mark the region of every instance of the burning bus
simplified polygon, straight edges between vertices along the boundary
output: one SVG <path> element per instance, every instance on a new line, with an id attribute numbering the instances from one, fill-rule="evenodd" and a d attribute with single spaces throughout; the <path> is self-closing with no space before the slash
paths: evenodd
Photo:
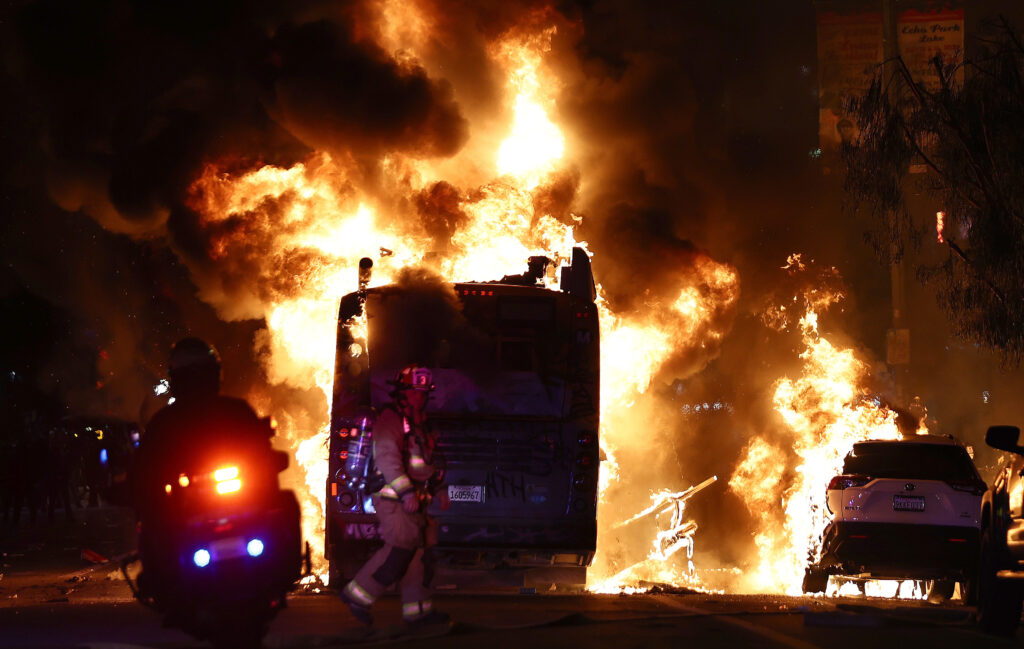
<path id="1" fill-rule="evenodd" d="M 549 581 L 582 585 L 596 548 L 596 512 L 599 462 L 599 332 L 595 287 L 589 257 L 583 249 L 574 247 L 570 264 L 562 267 L 558 291 L 542 286 L 549 259 L 531 257 L 529 271 L 497 281 L 442 284 L 413 281 L 368 289 L 372 260 L 361 261 L 359 290 L 342 298 L 339 312 L 330 433 L 325 554 L 329 562 L 331 584 L 349 579 L 380 544 L 376 518 L 358 461 L 371 450 L 374 414 L 390 401 L 390 381 L 406 363 L 415 362 L 431 367 L 437 387 L 427 411 L 446 461 L 451 508 L 444 512 L 431 506 L 439 524 L 436 554 L 439 566 L 453 568 L 507 568 L 543 571 Z"/>

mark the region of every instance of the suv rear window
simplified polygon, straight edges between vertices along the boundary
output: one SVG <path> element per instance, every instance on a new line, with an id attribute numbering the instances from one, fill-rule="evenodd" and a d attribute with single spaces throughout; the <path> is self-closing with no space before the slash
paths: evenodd
<path id="1" fill-rule="evenodd" d="M 855 445 L 853 451 L 845 458 L 843 470 L 844 474 L 861 474 L 879 478 L 956 481 L 977 480 L 979 476 L 966 450 L 960 446 L 912 443 L 871 443 Z"/>

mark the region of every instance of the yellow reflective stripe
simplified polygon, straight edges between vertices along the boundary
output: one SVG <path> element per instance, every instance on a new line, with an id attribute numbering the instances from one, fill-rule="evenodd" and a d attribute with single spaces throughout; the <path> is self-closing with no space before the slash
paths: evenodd
<path id="1" fill-rule="evenodd" d="M 428 599 L 423 601 L 406 603 L 402 605 L 402 612 L 403 618 L 408 620 L 422 617 L 428 614 L 432 611 L 432 601 Z"/>
<path id="2" fill-rule="evenodd" d="M 426 468 L 427 464 L 423 458 L 416 454 L 412 454 L 409 461 L 410 467 L 414 469 L 422 469 Z"/>
<path id="3" fill-rule="evenodd" d="M 413 489 L 413 484 L 409 477 L 403 474 L 390 482 L 391 488 L 398 494 L 402 494 Z"/>
<path id="4" fill-rule="evenodd" d="M 421 606 L 420 602 L 403 603 L 402 610 L 402 615 L 406 618 L 412 618 L 419 617 L 421 613 Z"/>
<path id="5" fill-rule="evenodd" d="M 398 495 L 392 487 L 388 485 L 386 485 L 378 492 L 382 498 L 390 500 L 397 500 L 399 499 Z"/>
<path id="6" fill-rule="evenodd" d="M 354 580 L 351 580 L 345 588 L 346 593 L 354 600 L 366 606 L 370 606 L 374 603 L 375 599 L 371 594 L 364 589 Z"/>

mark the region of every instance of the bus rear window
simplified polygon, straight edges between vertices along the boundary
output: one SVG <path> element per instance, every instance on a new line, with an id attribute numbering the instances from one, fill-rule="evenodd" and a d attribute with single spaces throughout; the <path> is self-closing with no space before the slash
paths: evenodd
<path id="1" fill-rule="evenodd" d="M 554 372 L 565 357 L 556 352 L 565 340 L 558 327 L 555 297 L 532 295 L 498 295 L 496 299 L 466 300 L 461 304 L 451 304 L 444 295 L 416 293 L 392 289 L 369 293 L 366 303 L 369 329 L 369 355 L 374 367 L 393 369 L 412 361 L 433 367 L 464 370 L 475 376 L 491 375 L 497 372 L 524 372 L 546 374 Z M 462 306 L 462 312 L 454 311 L 453 306 Z"/>
<path id="2" fill-rule="evenodd" d="M 498 316 L 500 320 L 528 323 L 545 323 L 555 321 L 555 308 L 554 301 L 549 298 L 536 298 L 512 296 L 503 296 L 498 299 Z"/>
<path id="3" fill-rule="evenodd" d="M 498 352 L 499 368 L 503 371 L 511 371 L 532 372 L 536 371 L 535 352 L 534 340 L 525 338 L 519 339 L 498 338 Z"/>

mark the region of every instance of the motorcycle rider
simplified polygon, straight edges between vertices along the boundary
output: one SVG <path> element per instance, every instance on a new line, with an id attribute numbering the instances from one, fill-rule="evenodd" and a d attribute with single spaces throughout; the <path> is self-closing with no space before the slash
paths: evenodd
<path id="1" fill-rule="evenodd" d="M 434 611 L 431 598 L 433 571 L 432 546 L 436 544 L 436 520 L 425 511 L 435 496 L 444 511 L 450 507 L 441 459 L 436 452 L 437 439 L 427 423 L 425 412 L 430 393 L 434 388 L 430 369 L 413 364 L 401 369 L 394 382 L 393 404 L 384 408 L 375 421 L 373 435 L 373 459 L 380 477 L 377 485 L 368 485 L 368 491 L 379 488 L 371 497 L 379 522 L 380 534 L 385 543 L 342 590 L 340 596 L 355 617 L 364 624 L 372 625 L 371 606 L 387 588 L 396 583 L 400 585 L 403 621 L 412 628 L 449 622 L 449 615 Z"/>
<path id="2" fill-rule="evenodd" d="M 134 469 L 135 504 L 140 526 L 140 553 L 148 559 L 145 578 L 140 577 L 140 586 L 159 587 L 163 568 L 171 568 L 176 560 L 162 541 L 167 538 L 173 524 L 164 505 L 167 485 L 177 484 L 179 470 L 189 465 L 192 456 L 222 448 L 251 448 L 260 453 L 265 449 L 269 454 L 273 429 L 244 400 L 220 395 L 221 361 L 217 351 L 202 339 L 189 337 L 175 344 L 168 359 L 168 377 L 173 400 L 154 415 L 147 425 L 139 447 Z"/>

